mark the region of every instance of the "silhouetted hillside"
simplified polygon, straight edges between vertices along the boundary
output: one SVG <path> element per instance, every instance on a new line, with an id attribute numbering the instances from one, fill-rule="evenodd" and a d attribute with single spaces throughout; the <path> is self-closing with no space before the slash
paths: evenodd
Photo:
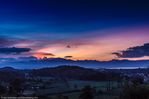
<path id="1" fill-rule="evenodd" d="M 12 67 L 2 67 L 4 68 L 0 68 L 0 71 L 17 71 L 17 69 L 15 69 Z"/>
<path id="2" fill-rule="evenodd" d="M 17 78 L 22 78 L 23 80 L 24 76 L 24 73 L 22 71 L 15 69 L 11 67 L 3 67 L 5 68 L 0 68 L 0 80 L 3 81 L 7 81 L 5 82 L 9 81 L 8 82 L 13 80 Z"/>
<path id="3" fill-rule="evenodd" d="M 50 76 L 53 77 L 61 77 L 69 79 L 85 80 L 98 80 L 96 81 L 103 80 L 107 80 L 112 78 L 110 77 L 115 78 L 119 77 L 119 74 L 115 73 L 107 72 L 100 72 L 93 69 L 85 68 L 77 66 L 57 66 L 59 67 L 49 68 L 35 69 L 31 71 L 31 73 L 33 76 L 37 76 L 50 77 Z"/>

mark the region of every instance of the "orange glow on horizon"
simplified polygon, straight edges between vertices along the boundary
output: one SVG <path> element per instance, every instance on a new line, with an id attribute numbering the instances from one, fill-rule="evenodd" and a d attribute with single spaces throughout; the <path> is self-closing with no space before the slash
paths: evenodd
<path id="1" fill-rule="evenodd" d="M 123 58 L 119 58 L 112 54 L 114 52 L 125 50 L 130 47 L 141 45 L 142 45 L 149 42 L 149 35 L 148 31 L 140 30 L 139 31 L 135 30 L 136 31 L 129 31 L 122 33 L 115 33 L 115 36 L 114 34 L 109 36 L 110 35 L 105 36 L 107 35 L 100 37 L 102 36 L 89 37 L 88 40 L 89 43 L 83 45 L 79 45 L 79 46 L 71 44 L 71 48 L 66 48 L 66 45 L 68 44 L 55 44 L 47 46 L 43 48 L 38 49 L 35 54 L 32 55 L 38 58 L 48 57 L 46 58 L 57 57 L 63 58 L 66 56 L 71 56 L 73 57 L 69 59 L 78 60 L 93 60 L 106 61 L 114 59 L 121 59 Z M 51 53 L 55 55 L 55 56 L 41 54 L 43 53 Z M 126 59 L 133 60 L 138 59 L 140 58 L 128 58 Z M 141 58 L 139 59 L 149 59 L 149 58 L 145 57 Z M 134 34 L 137 34 L 137 36 L 134 36 Z M 79 40 L 78 38 L 77 42 L 79 42 Z M 81 39 L 80 43 L 81 42 L 83 38 L 82 39 L 80 38 Z M 73 41 L 74 43 L 74 40 Z"/>

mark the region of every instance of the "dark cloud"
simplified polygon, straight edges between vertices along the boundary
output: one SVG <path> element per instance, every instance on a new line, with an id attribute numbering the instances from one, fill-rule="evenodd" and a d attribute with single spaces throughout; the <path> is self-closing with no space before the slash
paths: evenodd
<path id="1" fill-rule="evenodd" d="M 133 58 L 138 57 L 149 56 L 149 43 L 147 43 L 141 46 L 137 46 L 128 48 L 128 49 L 123 51 L 111 53 L 117 55 L 118 57 L 127 58 Z"/>
<path id="2" fill-rule="evenodd" d="M 65 56 L 64 58 L 68 59 L 69 58 L 73 58 L 73 56 Z"/>
<path id="3" fill-rule="evenodd" d="M 46 56 L 56 56 L 54 54 L 50 53 L 38 53 L 43 55 Z"/>
<path id="4" fill-rule="evenodd" d="M 19 57 L 18 60 L 19 60 L 26 61 L 24 60 L 28 61 L 33 60 L 37 60 L 37 58 L 33 56 L 29 56 L 27 57 Z"/>
<path id="5" fill-rule="evenodd" d="M 5 48 L 0 48 L 0 54 L 21 54 L 22 53 L 31 51 L 31 49 L 29 48 L 23 48 L 9 47 L 3 47 Z"/>
<path id="6" fill-rule="evenodd" d="M 71 46 L 69 45 L 67 45 L 66 48 L 71 48 Z"/>

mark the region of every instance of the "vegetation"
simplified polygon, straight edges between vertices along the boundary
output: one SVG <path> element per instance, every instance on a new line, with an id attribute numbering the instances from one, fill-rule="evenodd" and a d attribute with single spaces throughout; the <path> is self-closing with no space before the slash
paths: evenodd
<path id="1" fill-rule="evenodd" d="M 148 87 L 144 85 L 139 85 L 137 86 L 132 86 L 125 88 L 123 92 L 122 99 L 149 99 L 149 87 Z"/>
<path id="2" fill-rule="evenodd" d="M 15 95 L 18 96 L 22 95 L 24 87 L 23 84 L 24 83 L 22 79 L 16 79 L 10 83 L 9 88 L 9 94 Z"/>

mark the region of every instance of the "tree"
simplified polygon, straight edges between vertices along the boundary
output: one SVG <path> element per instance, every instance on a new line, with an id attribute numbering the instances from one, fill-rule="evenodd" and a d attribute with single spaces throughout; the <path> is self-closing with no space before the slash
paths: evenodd
<path id="1" fill-rule="evenodd" d="M 5 94 L 7 90 L 6 89 L 6 88 L 1 85 L 0 86 L 0 95 L 1 95 Z"/>
<path id="2" fill-rule="evenodd" d="M 147 86 L 143 86 L 140 85 L 136 86 L 130 86 L 126 88 L 124 88 L 122 96 L 122 99 L 149 99 L 149 88 Z"/>
<path id="3" fill-rule="evenodd" d="M 9 93 L 14 95 L 18 95 L 17 96 L 22 94 L 23 93 L 24 85 L 23 86 L 24 82 L 22 79 L 16 79 L 10 83 L 9 89 Z"/>
<path id="4" fill-rule="evenodd" d="M 131 81 L 134 86 L 136 86 L 144 83 L 144 78 L 140 76 L 137 76 L 133 78 L 132 79 Z"/>
<path id="5" fill-rule="evenodd" d="M 91 87 L 89 86 L 85 86 L 82 91 L 82 92 L 79 97 L 81 99 L 93 99 L 93 91 Z"/>

